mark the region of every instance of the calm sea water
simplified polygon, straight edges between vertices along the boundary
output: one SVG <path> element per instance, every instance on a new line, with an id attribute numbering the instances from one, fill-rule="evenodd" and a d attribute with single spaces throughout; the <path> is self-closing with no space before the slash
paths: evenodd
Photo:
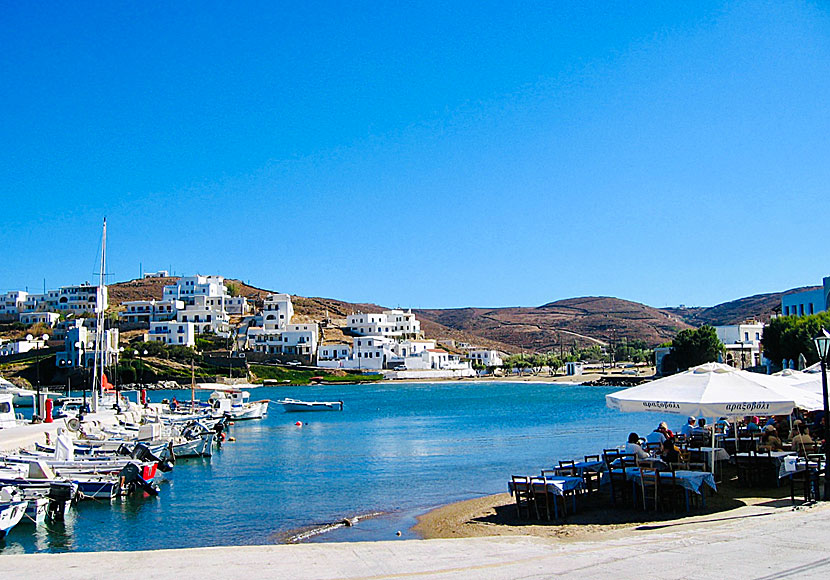
<path id="1" fill-rule="evenodd" d="M 574 458 L 624 443 L 630 430 L 644 435 L 665 417 L 654 414 L 623 414 L 606 408 L 603 395 L 615 389 L 530 383 L 477 383 L 473 382 L 259 388 L 251 391 L 253 399 L 344 400 L 344 412 L 286 413 L 273 404 L 266 420 L 236 423 L 230 433 L 237 441 L 227 443 L 210 459 L 180 460 L 162 483 L 158 498 L 130 498 L 108 502 L 84 501 L 64 523 L 44 525 L 19 524 L 0 545 L 0 553 L 153 549 L 275 543 L 291 532 L 335 522 L 344 518 L 381 511 L 384 515 L 314 537 L 312 541 L 393 540 L 398 529 L 406 539 L 415 516 L 441 504 L 505 491 L 510 474 L 534 474 L 561 459 Z M 154 402 L 163 397 L 189 399 L 189 391 L 151 392 Z M 677 417 L 669 425 L 679 427 Z"/>

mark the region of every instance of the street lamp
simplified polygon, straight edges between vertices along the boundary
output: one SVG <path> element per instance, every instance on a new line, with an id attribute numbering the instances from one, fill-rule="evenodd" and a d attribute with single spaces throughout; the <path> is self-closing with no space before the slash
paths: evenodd
<path id="1" fill-rule="evenodd" d="M 116 349 L 115 354 L 115 377 L 116 412 L 120 414 L 120 384 L 118 375 L 119 369 L 119 359 L 120 355 L 124 352 L 125 348 L 123 346 Z"/>
<path id="2" fill-rule="evenodd" d="M 39 353 L 41 345 L 46 343 L 49 339 L 49 334 L 43 334 L 42 337 L 38 337 L 36 344 L 36 389 L 37 395 L 36 414 L 42 418 L 41 414 L 42 412 L 40 401 L 40 362 Z M 34 338 L 31 334 L 27 334 L 26 338 L 30 343 Z"/>
<path id="3" fill-rule="evenodd" d="M 741 370 L 744 370 L 744 364 L 745 360 L 744 353 L 744 341 L 739 340 L 735 342 L 740 345 L 741 359 Z"/>
<path id="4" fill-rule="evenodd" d="M 822 387 L 824 414 L 824 439 L 825 473 L 824 494 L 823 499 L 826 501 L 830 500 L 830 406 L 828 403 L 827 360 L 830 353 L 830 335 L 826 330 L 822 328 L 822 334 L 814 339 L 815 344 L 820 360 L 822 375 Z"/>
<path id="5" fill-rule="evenodd" d="M 148 355 L 148 351 L 145 349 L 141 352 L 134 350 L 133 355 L 139 357 L 140 361 L 141 371 L 141 379 L 140 383 L 143 388 L 144 374 L 144 369 L 143 356 Z"/>
<path id="6" fill-rule="evenodd" d="M 87 386 L 86 375 L 86 367 L 85 352 L 86 344 L 82 341 L 78 341 L 73 344 L 79 353 L 78 364 L 81 368 L 81 377 L 83 400 L 82 406 L 79 412 L 79 419 L 82 421 L 86 406 L 86 390 Z"/>

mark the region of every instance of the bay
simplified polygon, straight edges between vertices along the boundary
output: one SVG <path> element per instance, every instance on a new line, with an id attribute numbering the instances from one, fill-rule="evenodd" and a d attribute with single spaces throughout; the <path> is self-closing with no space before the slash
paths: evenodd
<path id="1" fill-rule="evenodd" d="M 645 435 L 664 419 L 678 429 L 683 418 L 649 414 L 623 414 L 605 407 L 604 396 L 614 388 L 539 383 L 462 382 L 393 384 L 252 388 L 251 399 L 344 400 L 343 412 L 285 413 L 273 404 L 266 420 L 235 423 L 230 432 L 236 442 L 228 442 L 210 459 L 180 460 L 162 483 L 159 498 L 130 498 L 109 502 L 83 501 L 66 521 L 45 526 L 18 525 L 0 545 L 0 553 L 162 549 L 225 545 L 252 545 L 280 542 L 297 531 L 316 528 L 350 517 L 379 512 L 380 516 L 312 537 L 311 541 L 375 540 L 413 537 L 409 529 L 416 515 L 442 504 L 505 491 L 510 474 L 535 474 L 562 459 L 574 458 L 624 444 L 630 431 Z M 190 391 L 151 391 L 151 399 L 189 399 Z M 206 400 L 208 391 L 197 395 Z"/>

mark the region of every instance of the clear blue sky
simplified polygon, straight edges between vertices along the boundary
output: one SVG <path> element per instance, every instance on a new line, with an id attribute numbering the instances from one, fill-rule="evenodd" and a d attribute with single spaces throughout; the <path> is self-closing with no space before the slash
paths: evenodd
<path id="1" fill-rule="evenodd" d="M 708 305 L 751 294 L 819 283 L 830 271 L 826 238 L 830 176 L 830 11 L 825 4 L 796 2 L 587 3 L 583 2 L 293 3 L 5 2 L 0 19 L 0 182 L 4 211 L 1 233 L 0 291 L 92 281 L 103 215 L 108 216 L 111 281 L 137 278 L 140 269 L 237 276 L 256 285 L 292 293 L 415 307 L 530 305 L 581 295 L 611 295 L 655 305 Z"/>

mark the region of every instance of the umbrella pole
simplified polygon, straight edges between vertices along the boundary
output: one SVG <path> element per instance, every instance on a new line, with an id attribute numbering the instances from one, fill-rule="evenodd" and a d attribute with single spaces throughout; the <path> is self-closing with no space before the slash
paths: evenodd
<path id="1" fill-rule="evenodd" d="M 715 468 L 715 426 L 716 424 L 714 420 L 713 421 L 712 426 L 710 430 L 711 432 L 711 443 L 710 462 L 711 472 L 714 478 Z"/>

